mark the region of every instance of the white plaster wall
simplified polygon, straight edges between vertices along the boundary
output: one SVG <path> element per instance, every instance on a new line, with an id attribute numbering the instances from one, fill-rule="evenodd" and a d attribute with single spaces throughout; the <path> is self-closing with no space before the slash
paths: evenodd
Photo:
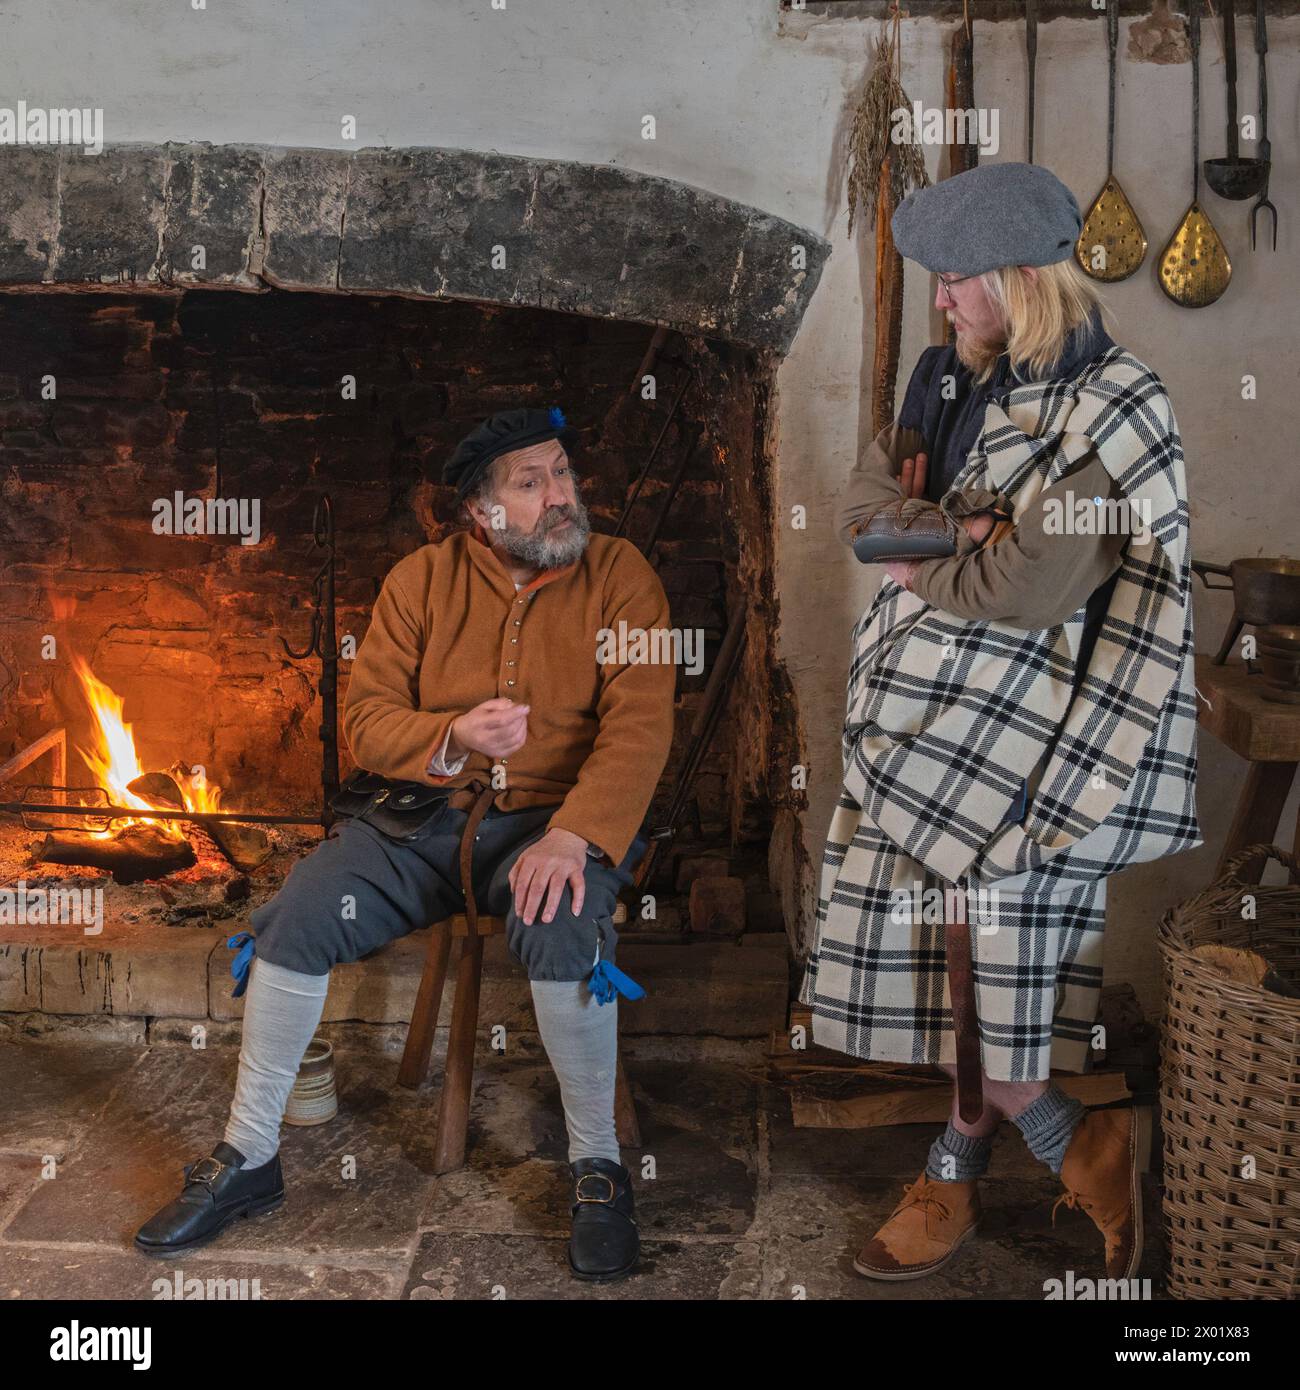
<path id="1" fill-rule="evenodd" d="M 836 249 L 780 378 L 777 469 L 781 517 L 797 502 L 809 508 L 807 531 L 783 530 L 780 548 L 781 650 L 795 680 L 813 779 L 804 835 L 815 863 L 835 795 L 848 632 L 877 582 L 836 542 L 831 524 L 840 483 L 870 427 L 863 382 L 871 351 L 870 243 L 849 245 L 838 166 L 850 105 L 862 79 L 873 23 L 778 16 L 777 0 L 512 0 L 501 11 L 488 0 L 212 0 L 200 11 L 180 0 L 0 0 L 0 104 L 103 107 L 106 140 L 248 142 L 315 146 L 442 145 L 611 163 L 679 179 L 780 214 L 833 238 Z M 1234 257 L 1235 279 L 1223 301 L 1201 312 L 1176 308 L 1158 291 L 1151 264 L 1190 200 L 1190 68 L 1123 65 L 1117 172 L 1147 227 L 1152 257 L 1132 280 L 1109 291 L 1121 341 L 1162 374 L 1171 391 L 1187 449 L 1195 554 L 1222 562 L 1237 555 L 1298 553 L 1295 448 L 1300 356 L 1295 347 L 1300 149 L 1300 20 L 1270 20 L 1270 109 L 1280 230 L 1277 254 L 1248 251 L 1244 206 L 1203 199 Z M 1085 206 L 1105 175 L 1105 47 L 1101 23 L 1058 20 L 1039 29 L 1037 157 L 1063 177 Z M 1162 910 L 1209 875 L 1245 767 L 1207 739 L 1202 746 L 1201 802 L 1207 847 L 1122 876 L 1111 885 L 1108 971 L 1134 982 L 1150 1007 L 1156 1001 L 1155 923 Z M 1024 35 L 1010 24 L 976 25 L 977 100 L 1000 109 L 1001 158 L 1023 158 Z M 947 30 L 924 21 L 904 23 L 904 80 L 911 96 L 939 105 Z M 1207 26 L 1203 59 L 1203 155 L 1222 154 L 1224 98 L 1217 26 Z M 931 340 L 928 276 L 909 266 L 901 389 L 915 355 Z M 1222 598 L 1198 603 L 1199 647 L 1215 648 L 1230 610 Z M 1253 108 L 1255 78 L 1249 23 L 1238 29 L 1243 112 Z M 1258 376 L 1259 400 L 1240 401 L 1242 373 Z M 358 118 L 356 142 L 339 138 L 344 114 Z M 640 137 L 645 113 L 657 117 L 657 139 Z"/>

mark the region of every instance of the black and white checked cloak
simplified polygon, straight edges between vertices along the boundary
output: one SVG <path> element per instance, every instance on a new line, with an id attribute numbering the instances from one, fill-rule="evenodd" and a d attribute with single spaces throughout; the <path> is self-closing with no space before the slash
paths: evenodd
<path id="1" fill-rule="evenodd" d="M 1094 449 L 1129 501 L 1150 502 L 1150 537 L 1130 539 L 1086 672 L 1074 690 L 1085 608 L 1055 627 L 1036 631 L 948 615 L 887 579 L 855 629 L 843 742 L 844 780 L 824 854 L 815 940 L 800 998 L 812 1008 L 814 1041 L 860 1057 L 917 1063 L 955 1060 L 941 923 L 931 890 L 967 890 L 983 1065 L 992 1079 L 1029 1080 L 1086 1068 L 1100 997 L 1106 877 L 1129 865 L 1176 853 L 1202 843 L 1195 807 L 1195 704 L 1187 508 L 1182 448 L 1169 397 L 1158 377 L 1124 350 L 1113 346 L 1070 379 L 1029 383 L 988 406 L 982 432 L 941 506 L 966 489 L 988 489 L 1010 502 L 1016 515 Z M 1027 782 L 1027 804 L 1018 824 L 1012 809 Z"/>

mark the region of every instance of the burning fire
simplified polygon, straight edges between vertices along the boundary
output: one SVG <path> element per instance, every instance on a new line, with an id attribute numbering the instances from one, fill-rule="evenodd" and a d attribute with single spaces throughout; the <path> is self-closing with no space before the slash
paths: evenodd
<path id="1" fill-rule="evenodd" d="M 162 804 L 156 804 L 130 790 L 129 784 L 144 774 L 135 745 L 131 727 L 122 717 L 123 701 L 112 689 L 97 678 L 79 656 L 73 656 L 73 665 L 95 719 L 94 746 L 87 748 L 79 745 L 78 750 L 96 782 L 107 790 L 111 804 L 147 811 L 153 809 L 175 809 Z M 185 808 L 194 812 L 214 812 L 220 809 L 220 787 L 208 783 L 202 768 L 187 776 L 172 768 L 171 773 L 181 793 Z M 141 816 L 138 820 L 118 820 L 116 827 L 148 821 L 170 838 L 184 839 L 182 822 Z M 105 830 L 95 833 L 102 838 L 116 831 Z"/>

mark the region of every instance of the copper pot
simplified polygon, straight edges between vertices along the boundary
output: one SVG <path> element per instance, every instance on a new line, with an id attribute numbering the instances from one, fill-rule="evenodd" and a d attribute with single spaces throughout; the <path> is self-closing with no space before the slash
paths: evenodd
<path id="1" fill-rule="evenodd" d="M 1277 703 L 1300 704 L 1300 626 L 1273 625 L 1260 628 L 1258 635 L 1259 661 L 1266 683 L 1260 693 L 1266 699 Z"/>
<path id="2" fill-rule="evenodd" d="M 1193 559 L 1191 567 L 1209 590 L 1232 590 L 1234 598 L 1234 616 L 1213 664 L 1222 665 L 1244 625 L 1300 627 L 1300 560 L 1284 557 L 1235 559 L 1227 567 Z M 1208 582 L 1211 574 L 1230 578 L 1229 585 L 1215 585 Z"/>

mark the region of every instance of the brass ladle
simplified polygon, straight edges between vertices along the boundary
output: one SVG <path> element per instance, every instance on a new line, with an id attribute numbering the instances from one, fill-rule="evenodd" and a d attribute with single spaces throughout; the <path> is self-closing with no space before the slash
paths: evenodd
<path id="1" fill-rule="evenodd" d="M 1119 20 L 1118 0 L 1111 0 L 1107 7 L 1107 39 L 1109 54 L 1109 100 L 1107 174 L 1105 183 L 1090 207 L 1075 248 L 1075 259 L 1085 274 L 1099 281 L 1116 282 L 1130 277 L 1143 262 L 1149 243 L 1143 227 L 1113 172 L 1115 142 L 1116 104 L 1116 67 Z"/>
<path id="2" fill-rule="evenodd" d="M 1231 277 L 1232 267 L 1222 242 L 1209 217 L 1199 206 L 1199 94 L 1200 19 L 1199 0 L 1189 0 L 1189 35 L 1192 58 L 1193 90 L 1193 200 L 1178 227 L 1163 251 L 1158 263 L 1159 282 L 1166 295 L 1175 302 L 1186 307 L 1204 307 L 1216 301 L 1225 292 Z"/>

